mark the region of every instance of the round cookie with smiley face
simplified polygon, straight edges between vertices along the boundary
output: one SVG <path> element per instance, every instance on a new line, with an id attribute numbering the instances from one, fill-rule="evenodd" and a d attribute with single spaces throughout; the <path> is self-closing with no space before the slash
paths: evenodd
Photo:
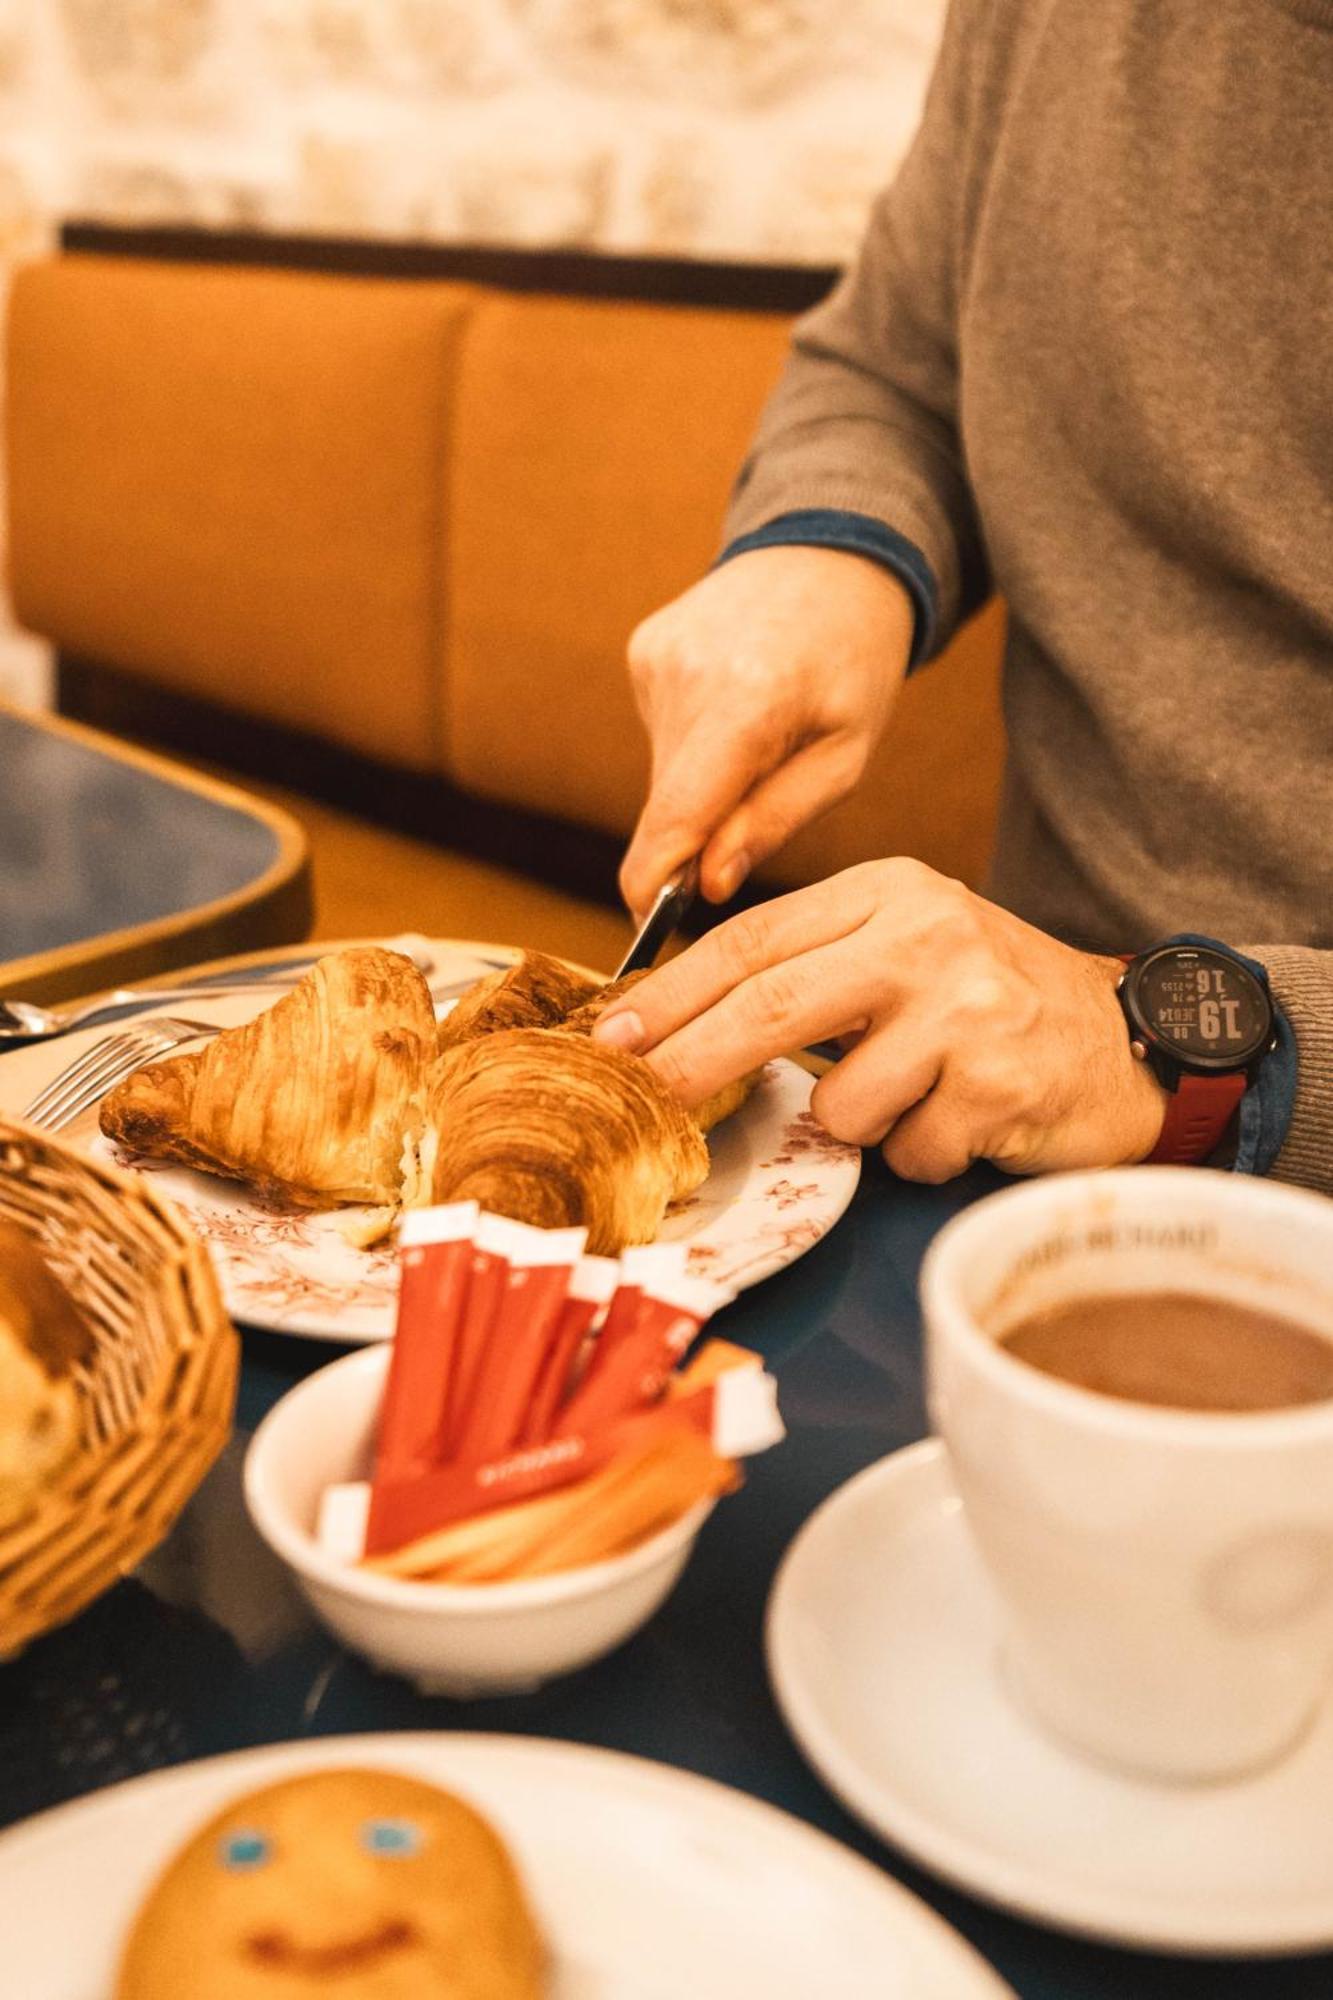
<path id="1" fill-rule="evenodd" d="M 400 1773 L 341 1767 L 303 1774 L 239 1798 L 207 1824 L 168 1866 L 139 1913 L 122 1958 L 115 2000 L 361 2000 L 540 2000 L 548 1993 L 546 1953 L 508 1849 L 472 1807 L 450 1794 Z"/>

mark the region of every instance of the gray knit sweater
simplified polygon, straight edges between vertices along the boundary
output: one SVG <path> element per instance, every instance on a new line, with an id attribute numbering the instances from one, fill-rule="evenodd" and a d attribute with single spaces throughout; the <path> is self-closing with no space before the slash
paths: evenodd
<path id="1" fill-rule="evenodd" d="M 1012 614 L 1004 688 L 1010 759 L 991 894 L 1036 925 L 1107 950 L 1127 950 L 1184 929 L 1238 943 L 1264 961 L 1297 1036 L 1300 1081 L 1277 1175 L 1333 1189 L 1333 0 L 954 0 L 919 136 L 896 182 L 876 206 L 860 256 L 827 303 L 805 318 L 737 489 L 727 531 L 734 539 L 797 509 L 849 510 L 886 523 L 922 551 L 936 582 L 939 645 L 993 587 Z"/>

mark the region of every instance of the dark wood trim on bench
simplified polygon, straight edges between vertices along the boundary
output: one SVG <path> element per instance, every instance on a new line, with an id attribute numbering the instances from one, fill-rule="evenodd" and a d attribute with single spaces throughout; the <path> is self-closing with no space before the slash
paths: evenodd
<path id="1" fill-rule="evenodd" d="M 60 714 L 175 754 L 200 758 L 238 775 L 285 787 L 358 818 L 532 875 L 581 896 L 619 907 L 616 880 L 621 845 L 605 834 L 467 795 L 442 777 L 392 766 L 306 733 L 177 692 L 108 664 L 60 653 L 57 662 L 57 704 Z"/>
<path id="2" fill-rule="evenodd" d="M 236 777 L 277 785 L 374 824 L 520 873 L 557 889 L 620 910 L 617 876 L 624 843 L 610 834 L 469 794 L 441 776 L 394 767 L 305 733 L 170 690 L 105 663 L 61 653 L 57 655 L 56 704 L 60 715 L 171 754 L 200 759 Z M 771 892 L 761 888 L 741 893 L 723 912 L 698 904 L 684 928 L 696 935 L 737 909 L 762 901 Z"/>
<path id="3" fill-rule="evenodd" d="M 824 297 L 838 276 L 837 269 L 613 255 L 573 250 L 522 250 L 486 245 L 457 245 L 309 236 L 279 236 L 188 227 L 128 227 L 72 219 L 61 228 L 61 246 L 67 252 L 372 277 L 470 282 L 511 291 L 548 293 L 574 297 L 799 314 Z"/>

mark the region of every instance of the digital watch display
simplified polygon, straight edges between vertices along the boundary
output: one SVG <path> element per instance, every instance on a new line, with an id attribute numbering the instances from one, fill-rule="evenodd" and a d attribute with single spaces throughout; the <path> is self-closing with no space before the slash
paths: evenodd
<path id="1" fill-rule="evenodd" d="M 1246 1067 L 1267 1045 L 1272 1033 L 1272 1008 L 1266 989 L 1240 960 L 1204 947 L 1164 946 L 1134 961 L 1125 982 L 1124 995 L 1132 1026 L 1149 1038 L 1149 1053 L 1155 1045 L 1166 1057 L 1225 1071 Z"/>

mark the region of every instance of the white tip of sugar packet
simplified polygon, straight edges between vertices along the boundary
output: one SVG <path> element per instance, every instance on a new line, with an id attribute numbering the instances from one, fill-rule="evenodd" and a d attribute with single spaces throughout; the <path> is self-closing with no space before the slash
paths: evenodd
<path id="1" fill-rule="evenodd" d="M 475 1200 L 413 1209 L 404 1214 L 399 1226 L 398 1241 L 401 1249 L 460 1240 L 474 1235 L 480 1215 L 480 1206 Z"/>
<path id="2" fill-rule="evenodd" d="M 321 1497 L 316 1526 L 316 1539 L 322 1553 L 336 1561 L 357 1563 L 364 1557 L 371 1491 L 369 1482 L 335 1483 L 326 1488 Z"/>
<path id="3" fill-rule="evenodd" d="M 682 1243 L 656 1243 L 648 1245 L 634 1246 L 622 1251 L 619 1261 L 622 1284 L 650 1288 L 654 1283 L 685 1276 L 688 1264 L 689 1246 Z"/>
<path id="4" fill-rule="evenodd" d="M 737 1458 L 756 1454 L 781 1442 L 787 1434 L 778 1409 L 776 1379 L 758 1367 L 742 1366 L 726 1370 L 715 1383 L 712 1443 L 722 1457 Z"/>

